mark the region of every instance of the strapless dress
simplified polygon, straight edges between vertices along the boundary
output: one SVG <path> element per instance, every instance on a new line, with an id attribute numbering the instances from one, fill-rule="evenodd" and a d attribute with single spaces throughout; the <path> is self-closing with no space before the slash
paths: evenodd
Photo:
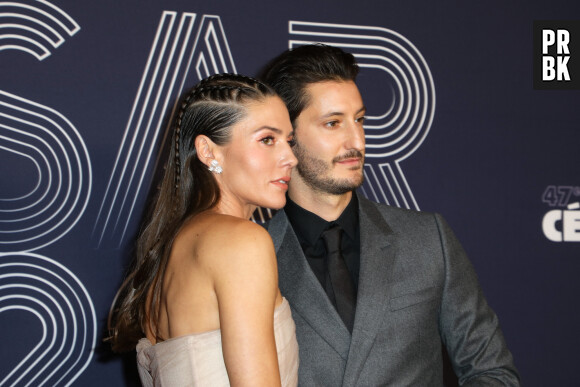
<path id="1" fill-rule="evenodd" d="M 143 386 L 147 387 L 192 386 L 229 386 L 229 381 L 222 353 L 221 332 L 217 330 L 173 338 L 153 345 L 147 338 L 141 339 L 136 347 L 138 371 Z M 284 297 L 282 302 L 274 311 L 274 331 L 282 386 L 296 386 L 298 379 L 298 346 L 296 338 L 295 327 L 288 301 Z"/>

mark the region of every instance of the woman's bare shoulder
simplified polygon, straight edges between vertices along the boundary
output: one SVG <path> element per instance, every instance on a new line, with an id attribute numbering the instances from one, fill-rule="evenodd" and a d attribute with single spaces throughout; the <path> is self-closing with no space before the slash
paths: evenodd
<path id="1" fill-rule="evenodd" d="M 270 256 L 274 254 L 273 242 L 267 231 L 261 226 L 251 221 L 228 215 L 213 213 L 205 213 L 186 222 L 178 235 L 178 240 L 188 243 L 195 251 L 195 256 L 202 260 L 209 259 L 215 262 L 220 257 L 236 258 L 241 259 L 246 256 L 251 256 L 258 258 L 263 255 Z"/>

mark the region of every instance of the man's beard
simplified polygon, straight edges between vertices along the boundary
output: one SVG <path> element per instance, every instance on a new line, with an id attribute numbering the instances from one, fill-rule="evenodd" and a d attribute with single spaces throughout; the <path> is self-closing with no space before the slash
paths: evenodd
<path id="1" fill-rule="evenodd" d="M 362 152 L 354 150 L 333 159 L 330 165 L 323 160 L 316 157 L 310 152 L 300 145 L 299 141 L 295 139 L 295 145 L 292 149 L 298 161 L 296 168 L 297 171 L 307 185 L 317 191 L 334 195 L 341 195 L 354 190 L 362 185 L 364 178 L 361 170 L 360 175 L 355 178 L 349 178 L 338 179 L 330 176 L 333 164 L 349 158 L 358 157 L 363 158 Z"/>

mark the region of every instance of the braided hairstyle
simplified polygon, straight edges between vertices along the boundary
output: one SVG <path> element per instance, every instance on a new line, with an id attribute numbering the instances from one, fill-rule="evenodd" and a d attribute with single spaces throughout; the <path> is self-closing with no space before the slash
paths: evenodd
<path id="1" fill-rule="evenodd" d="M 220 199 L 220 190 L 214 176 L 199 159 L 195 147 L 195 138 L 200 135 L 205 135 L 218 145 L 227 144 L 231 138 L 231 128 L 247 115 L 246 107 L 250 102 L 262 101 L 268 97 L 277 95 L 273 89 L 258 80 L 237 74 L 217 74 L 203 80 L 182 98 L 174 117 L 174 133 L 160 188 L 144 228 L 138 238 L 136 254 L 128 274 L 112 305 L 108 323 L 109 336 L 106 340 L 111 341 L 113 350 L 119 352 L 134 350 L 138 340 L 144 336 L 147 325 L 158 340 L 163 340 L 158 336 L 157 325 L 162 283 L 173 241 L 185 220 L 217 205 Z"/>

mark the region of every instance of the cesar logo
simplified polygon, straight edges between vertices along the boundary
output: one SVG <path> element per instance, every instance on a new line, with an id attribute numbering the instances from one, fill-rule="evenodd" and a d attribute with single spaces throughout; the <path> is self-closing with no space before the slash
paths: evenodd
<path id="1" fill-rule="evenodd" d="M 545 190 L 542 196 L 542 201 L 552 207 L 560 206 L 564 208 L 550 210 L 544 216 L 542 220 L 542 229 L 546 238 L 554 242 L 580 242 L 580 202 L 577 201 L 580 196 L 580 186 L 561 185 L 563 186 L 549 185 Z"/>
<path id="2" fill-rule="evenodd" d="M 568 63 L 570 59 L 570 51 L 568 46 L 570 42 L 570 35 L 569 31 L 562 29 L 553 30 L 551 29 L 542 29 L 542 81 L 571 81 L 568 69 Z M 554 50 L 556 55 L 550 55 L 554 53 Z"/>
<path id="3" fill-rule="evenodd" d="M 576 202 L 576 203 L 569 204 L 566 210 L 552 210 L 546 213 L 542 222 L 542 228 L 545 236 L 550 240 L 554 242 L 580 242 L 580 210 L 580 203 Z M 558 229 L 557 225 L 560 225 L 560 229 Z"/>

